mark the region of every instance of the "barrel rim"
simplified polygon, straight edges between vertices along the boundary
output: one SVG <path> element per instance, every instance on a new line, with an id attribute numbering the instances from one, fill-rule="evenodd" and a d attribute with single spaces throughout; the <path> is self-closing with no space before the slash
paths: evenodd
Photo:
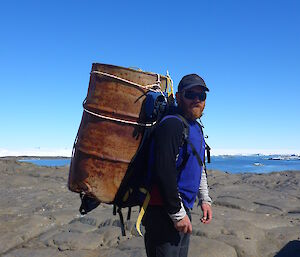
<path id="1" fill-rule="evenodd" d="M 94 62 L 96 63 L 92 63 L 92 71 L 98 70 L 94 68 L 98 65 L 105 66 L 109 68 L 114 68 L 121 69 L 133 72 L 146 74 L 149 75 L 153 76 L 157 76 L 157 74 L 159 74 L 161 78 L 166 79 L 167 79 L 167 76 L 157 73 L 141 70 L 137 70 L 132 68 L 121 66 L 109 64 L 101 63 Z"/>

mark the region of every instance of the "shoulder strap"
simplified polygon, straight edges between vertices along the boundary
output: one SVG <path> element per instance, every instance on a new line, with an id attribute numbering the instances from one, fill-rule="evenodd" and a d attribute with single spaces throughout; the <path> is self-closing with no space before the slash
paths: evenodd
<path id="1" fill-rule="evenodd" d="M 209 163 L 211 163 L 210 156 L 210 152 L 211 148 L 210 147 L 206 142 L 205 140 L 205 147 L 207 159 L 208 164 Z M 204 137 L 203 129 L 204 127 L 201 121 L 201 119 L 199 123 L 198 121 L 197 123 L 199 126 L 201 130 L 203 137 Z"/>
<path id="2" fill-rule="evenodd" d="M 188 133 L 185 136 L 184 134 L 185 141 L 186 139 L 187 144 L 189 144 L 191 148 L 194 155 L 195 155 L 200 167 L 204 166 L 203 165 L 203 163 L 199 154 L 196 150 L 195 146 L 193 144 L 189 139 L 189 125 L 185 118 L 182 116 L 178 114 L 175 116 L 179 117 L 182 122 L 183 122 L 184 126 L 186 129 Z M 202 136 L 203 134 L 203 133 L 201 125 L 197 122 L 201 128 Z M 184 133 L 185 135 L 185 132 Z"/>
<path id="3" fill-rule="evenodd" d="M 207 162 L 210 163 L 211 163 L 210 155 L 210 151 L 211 149 L 209 145 L 205 142 L 205 147 L 207 154 Z"/>
<path id="4" fill-rule="evenodd" d="M 183 130 L 183 140 L 188 141 L 190 131 L 189 129 L 189 125 L 185 118 L 179 114 L 177 114 L 176 117 L 177 117 L 182 121 L 184 129 Z"/>
<path id="5" fill-rule="evenodd" d="M 183 125 L 183 136 L 181 146 L 183 146 L 186 141 L 186 140 L 189 136 L 189 125 L 184 117 L 178 114 L 173 114 L 175 115 L 167 115 L 163 118 L 161 119 L 160 123 L 164 122 L 166 119 L 173 118 L 177 119 L 181 121 Z"/>
<path id="6" fill-rule="evenodd" d="M 204 166 L 203 165 L 203 163 L 199 154 L 196 150 L 192 142 L 188 139 L 187 138 L 187 143 L 191 146 L 193 154 L 195 155 L 200 167 Z"/>
<path id="7" fill-rule="evenodd" d="M 188 142 L 186 143 L 190 145 L 190 146 L 194 155 L 195 155 L 200 167 L 203 166 L 204 166 L 200 156 L 192 142 L 189 139 L 189 125 L 185 118 L 179 114 L 174 114 L 176 115 L 168 115 L 163 118 L 160 122 L 160 123 L 169 118 L 176 118 L 180 120 L 183 124 L 184 129 L 183 130 L 183 146 L 184 142 Z M 197 122 L 201 130 L 202 136 L 204 137 L 202 128 L 201 124 L 200 124 Z"/>

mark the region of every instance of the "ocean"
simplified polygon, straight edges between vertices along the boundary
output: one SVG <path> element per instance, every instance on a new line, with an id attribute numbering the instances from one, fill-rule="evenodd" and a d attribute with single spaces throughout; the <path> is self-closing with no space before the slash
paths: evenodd
<path id="1" fill-rule="evenodd" d="M 230 173 L 241 173 L 245 172 L 256 173 L 267 173 L 277 171 L 300 171 L 300 156 L 292 155 L 250 155 L 246 156 L 238 155 L 224 155 L 222 156 L 211 156 L 211 163 L 207 163 L 207 168 L 210 169 L 218 170 Z M 70 164 L 70 158 L 53 158 L 49 159 L 43 158 L 29 158 L 27 159 L 18 160 L 24 162 L 29 162 L 39 166 L 65 166 Z"/>
<path id="2" fill-rule="evenodd" d="M 241 173 L 245 172 L 256 173 L 267 173 L 277 171 L 300 171 L 300 156 L 290 155 L 253 155 L 245 156 L 237 155 L 229 156 L 226 155 L 222 156 L 211 156 L 211 163 L 207 163 L 207 168 L 210 169 L 218 170 L 230 173 Z"/>
<path id="3" fill-rule="evenodd" d="M 70 158 L 53 158 L 49 159 L 45 158 L 31 158 L 33 159 L 27 158 L 29 159 L 22 159 L 18 161 L 23 162 L 25 162 L 32 163 L 38 166 L 46 166 L 50 167 L 61 166 L 66 166 L 70 164 Z"/>

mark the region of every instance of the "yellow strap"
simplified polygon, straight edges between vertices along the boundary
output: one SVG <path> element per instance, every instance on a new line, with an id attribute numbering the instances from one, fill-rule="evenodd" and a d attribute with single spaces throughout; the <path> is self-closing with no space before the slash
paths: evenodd
<path id="1" fill-rule="evenodd" d="M 168 96 L 172 95 L 174 98 L 173 86 L 173 84 L 172 80 L 168 74 L 167 77 L 167 87 L 166 91 L 168 92 Z"/>
<path id="2" fill-rule="evenodd" d="M 148 192 L 146 188 L 144 188 L 140 187 L 139 190 L 141 192 L 145 194 L 149 193 Z"/>
<path id="3" fill-rule="evenodd" d="M 137 219 L 136 224 L 136 228 L 138 232 L 141 235 L 139 236 L 143 236 L 140 229 L 141 222 L 144 215 L 147 207 L 150 200 L 150 193 L 148 192 L 145 199 L 142 207 Z"/>

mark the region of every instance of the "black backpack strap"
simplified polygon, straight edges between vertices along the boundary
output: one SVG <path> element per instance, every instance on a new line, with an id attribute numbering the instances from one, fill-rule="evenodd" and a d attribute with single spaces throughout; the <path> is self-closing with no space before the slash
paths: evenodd
<path id="1" fill-rule="evenodd" d="M 116 209 L 116 205 L 114 203 L 113 208 L 113 215 L 115 216 L 117 212 Z"/>
<path id="2" fill-rule="evenodd" d="M 123 215 L 120 207 L 116 207 L 118 206 L 115 203 L 113 206 L 113 215 L 116 215 L 117 212 L 119 214 L 120 224 L 122 235 L 122 236 L 126 236 L 125 227 Z"/>
<path id="3" fill-rule="evenodd" d="M 210 156 L 210 149 L 211 149 L 207 143 L 205 141 L 205 147 L 207 159 L 207 163 L 211 163 Z M 204 136 L 203 129 L 204 127 L 201 121 L 201 119 L 199 123 L 198 121 L 197 123 L 199 126 L 201 130 L 203 138 Z M 206 163 L 204 163 L 204 169 L 207 179 L 208 179 L 207 169 L 206 167 Z M 205 161 L 205 157 L 204 155 L 204 159 Z"/>
<path id="4" fill-rule="evenodd" d="M 190 156 L 187 151 L 187 140 L 189 137 L 189 126 L 187 122 L 184 117 L 179 114 L 174 115 L 179 118 L 182 122 L 183 126 L 183 132 L 181 146 L 182 147 L 184 152 L 183 153 L 184 157 L 181 163 L 177 169 L 180 173 L 182 171 L 186 164 Z"/>
<path id="5" fill-rule="evenodd" d="M 210 151 L 211 149 L 207 143 L 205 141 L 205 147 L 207 159 L 207 163 L 211 163 L 210 155 Z M 198 121 L 197 123 L 199 126 L 201 130 L 203 137 L 204 137 L 203 129 L 204 127 L 201 121 L 201 119 L 199 123 Z"/>
<path id="6" fill-rule="evenodd" d="M 189 125 L 185 118 L 181 115 L 180 114 L 176 114 L 177 117 L 182 121 L 183 125 L 183 139 L 185 140 L 189 138 Z"/>
<path id="7" fill-rule="evenodd" d="M 204 166 L 203 165 L 203 161 L 202 161 L 200 156 L 198 152 L 196 151 L 195 147 L 192 142 L 188 139 L 187 138 L 187 142 L 190 146 L 192 150 L 192 153 L 195 155 L 200 167 Z"/>
<path id="8" fill-rule="evenodd" d="M 178 167 L 177 169 L 180 173 L 183 170 L 186 165 L 187 162 L 190 156 L 190 155 L 187 151 L 187 142 L 185 141 L 182 147 L 183 147 L 183 155 L 184 157 L 181 163 Z"/>
<path id="9" fill-rule="evenodd" d="M 123 216 L 120 206 L 117 210 L 117 211 L 119 215 L 120 220 L 120 224 L 122 235 L 122 236 L 126 236 L 125 227 Z"/>
<path id="10" fill-rule="evenodd" d="M 205 147 L 207 155 L 207 162 L 210 163 L 211 163 L 210 155 L 210 151 L 211 149 L 207 143 L 205 143 Z"/>
<path id="11" fill-rule="evenodd" d="M 131 218 L 131 209 L 132 211 L 131 207 L 128 207 L 127 220 L 130 220 Z"/>
<path id="12" fill-rule="evenodd" d="M 189 144 L 192 150 L 192 153 L 195 155 L 200 167 L 204 166 L 203 165 L 203 163 L 199 154 L 196 150 L 195 146 L 193 144 L 189 139 L 189 125 L 185 118 L 182 116 L 178 114 L 175 116 L 178 116 L 181 120 L 184 126 L 183 136 L 185 141 Z M 203 131 L 201 125 L 198 123 L 201 129 L 201 130 L 203 136 Z"/>

